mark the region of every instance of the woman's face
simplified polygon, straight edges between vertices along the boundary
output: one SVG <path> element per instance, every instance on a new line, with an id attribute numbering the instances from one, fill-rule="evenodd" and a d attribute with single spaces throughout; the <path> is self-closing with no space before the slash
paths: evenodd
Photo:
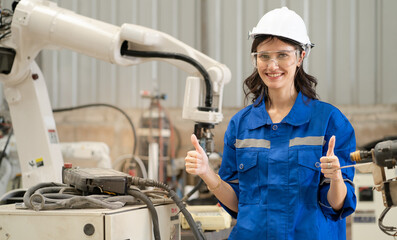
<path id="1" fill-rule="evenodd" d="M 258 45 L 257 49 L 256 60 L 256 64 L 258 72 L 262 80 L 269 89 L 270 90 L 288 90 L 294 89 L 294 79 L 297 66 L 300 66 L 302 58 L 305 54 L 304 50 L 299 58 L 299 51 L 296 50 L 294 46 L 286 43 L 276 38 L 272 38 L 264 41 Z"/>

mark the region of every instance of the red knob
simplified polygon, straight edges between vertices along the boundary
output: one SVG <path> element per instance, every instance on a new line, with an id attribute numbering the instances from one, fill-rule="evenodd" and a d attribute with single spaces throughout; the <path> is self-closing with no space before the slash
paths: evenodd
<path id="1" fill-rule="evenodd" d="M 64 163 L 64 168 L 72 168 L 72 163 Z"/>

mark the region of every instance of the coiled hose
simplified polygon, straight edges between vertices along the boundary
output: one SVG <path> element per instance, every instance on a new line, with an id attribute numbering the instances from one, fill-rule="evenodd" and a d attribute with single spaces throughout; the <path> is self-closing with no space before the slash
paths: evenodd
<path id="1" fill-rule="evenodd" d="M 144 193 L 139 189 L 133 186 L 150 187 L 156 187 L 164 190 L 166 192 L 154 191 L 158 193 L 167 194 L 178 207 L 186 219 L 191 229 L 196 240 L 204 240 L 206 239 L 204 235 L 199 229 L 191 215 L 187 210 L 182 202 L 174 191 L 167 185 L 163 183 L 149 179 L 145 179 L 136 177 L 132 177 L 132 186 L 127 190 L 128 195 L 115 196 L 107 195 L 96 195 L 80 196 L 81 192 L 66 184 L 50 182 L 37 184 L 26 191 L 23 198 L 23 202 L 26 207 L 35 211 L 48 210 L 78 208 L 100 208 L 117 209 L 122 207 L 126 204 L 140 204 L 137 199 L 146 204 L 152 219 L 154 236 L 156 240 L 161 240 L 160 236 L 158 215 L 157 214 L 154 204 L 159 204 L 170 203 L 171 201 L 157 198 L 152 200 Z M 153 194 L 153 191 L 149 191 L 148 194 Z"/>

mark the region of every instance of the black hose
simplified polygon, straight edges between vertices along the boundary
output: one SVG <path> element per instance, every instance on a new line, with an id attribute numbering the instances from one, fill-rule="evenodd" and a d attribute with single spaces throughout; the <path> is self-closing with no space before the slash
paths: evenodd
<path id="1" fill-rule="evenodd" d="M 109 107 L 115 109 L 124 115 L 128 121 L 133 133 L 134 140 L 133 138 L 134 145 L 133 148 L 132 156 L 134 156 L 136 155 L 137 143 L 137 137 L 135 128 L 133 123 L 131 119 L 126 112 L 119 108 L 113 105 L 102 103 L 97 103 L 95 104 L 87 104 L 74 107 L 66 108 L 53 109 L 53 111 L 54 113 L 66 111 L 70 111 L 78 109 L 86 108 L 91 107 L 99 107 L 97 106 L 104 107 Z"/>
<path id="2" fill-rule="evenodd" d="M 161 58 L 174 59 L 184 61 L 190 64 L 196 68 L 200 73 L 203 77 L 206 85 L 206 93 L 205 106 L 211 109 L 213 100 L 212 85 L 209 75 L 205 68 L 197 61 L 189 56 L 183 54 L 177 53 L 164 52 L 152 51 L 143 51 L 129 50 L 127 40 L 122 45 L 120 51 L 121 55 L 125 55 L 133 57 L 154 58 Z"/>
<path id="3" fill-rule="evenodd" d="M 397 227 L 387 226 L 383 225 L 383 220 L 385 216 L 388 212 L 390 209 L 390 207 L 386 207 L 381 214 L 378 220 L 378 225 L 381 231 L 390 236 L 392 236 L 396 237 L 397 235 Z"/>
<path id="4" fill-rule="evenodd" d="M 184 204 L 173 190 L 167 185 L 163 183 L 150 179 L 144 179 L 136 177 L 132 177 L 132 184 L 136 186 L 149 187 L 157 187 L 165 190 L 168 192 L 168 196 L 173 200 L 180 210 L 184 216 L 188 223 L 190 227 L 196 240 L 204 240 L 206 239 L 203 233 L 200 231 L 193 218 L 186 208 Z"/>
<path id="5" fill-rule="evenodd" d="M 190 192 L 186 194 L 182 199 L 183 202 L 188 200 L 196 191 L 198 191 L 201 186 L 201 185 L 205 182 L 200 178 L 198 183 L 193 187 L 194 188 L 190 190 L 192 191 L 188 191 Z"/>
<path id="6" fill-rule="evenodd" d="M 151 200 L 143 193 L 138 190 L 132 189 L 132 188 L 127 191 L 131 196 L 132 196 L 143 201 L 147 206 L 152 218 L 153 226 L 153 231 L 155 240 L 159 240 L 161 239 L 159 227 L 159 222 L 157 212 Z"/>

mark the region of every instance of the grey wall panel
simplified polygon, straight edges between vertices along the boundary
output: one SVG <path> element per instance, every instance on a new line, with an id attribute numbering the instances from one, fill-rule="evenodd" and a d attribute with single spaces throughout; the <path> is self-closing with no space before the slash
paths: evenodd
<path id="1" fill-rule="evenodd" d="M 357 63 L 357 82 L 358 104 L 370 104 L 375 103 L 375 85 L 376 73 L 375 69 L 376 63 L 376 21 L 374 21 L 376 15 L 374 9 L 376 9 L 376 2 L 372 0 L 361 0 L 357 2 L 357 14 L 358 18 L 357 23 L 357 53 L 356 57 Z"/>
<path id="2" fill-rule="evenodd" d="M 222 16 L 221 35 L 222 33 L 221 52 L 221 57 L 220 61 L 227 65 L 231 69 L 233 76 L 233 80 L 225 87 L 225 91 L 224 100 L 224 106 L 226 107 L 235 106 L 239 97 L 241 97 L 241 91 L 237 90 L 242 87 L 237 83 L 242 79 L 236 79 L 237 63 L 237 59 L 236 50 L 237 46 L 236 25 L 236 21 L 237 9 L 236 0 L 222 0 L 222 9 L 227 9 L 227 11 L 222 11 L 221 18 Z M 237 97 L 237 91 L 240 94 Z"/>
<path id="3" fill-rule="evenodd" d="M 381 77 L 382 83 L 382 87 L 381 89 L 382 95 L 381 99 L 382 103 L 397 103 L 397 79 L 396 75 L 397 59 L 397 29 L 396 24 L 397 22 L 396 17 L 397 1 L 393 0 L 388 0 L 386 1 L 381 1 L 382 30 L 381 32 L 382 36 L 381 45 L 382 49 L 381 50 L 382 54 L 380 63 L 382 75 Z"/>
<path id="4" fill-rule="evenodd" d="M 393 11 L 397 8 L 397 1 L 393 0 L 376 1 L 372 0 L 119 0 L 115 1 L 101 0 L 57 0 L 58 5 L 84 15 L 120 26 L 124 23 L 133 23 L 160 30 L 175 37 L 215 59 L 229 66 L 233 74 L 232 82 L 225 87 L 224 107 L 242 107 L 244 103 L 244 95 L 242 91 L 242 82 L 253 70 L 249 57 L 251 41 L 247 39 L 248 31 L 252 29 L 265 12 L 277 7 L 286 6 L 300 14 L 307 24 L 310 37 L 316 46 L 305 63 L 307 71 L 319 79 L 317 90 L 321 99 L 336 104 L 356 104 L 397 103 L 397 83 L 393 70 L 397 64 L 396 57 L 397 30 L 395 26 L 397 18 Z M 136 66 L 121 67 L 64 50 L 44 50 L 38 58 L 47 82 L 50 98 L 54 107 L 62 107 L 97 102 L 111 103 L 123 107 L 142 107 L 147 105 L 147 101 L 140 98 L 140 90 L 158 90 L 169 95 L 165 105 L 171 107 L 181 107 L 187 74 L 181 70 L 162 62 L 150 62 Z M 5 8 L 11 4 L 12 0 L 5 0 L 1 2 Z"/>
<path id="5" fill-rule="evenodd" d="M 246 1 L 245 6 L 243 13 L 243 18 L 244 20 L 242 26 L 242 31 L 241 29 L 242 34 L 241 38 L 242 42 L 241 56 L 241 61 L 243 69 L 241 81 L 237 87 L 239 88 L 235 90 L 242 92 L 242 86 L 243 82 L 247 77 L 251 75 L 254 69 L 250 56 L 252 40 L 248 38 L 249 31 L 254 27 L 265 12 L 265 1 L 261 0 L 254 1 Z M 245 102 L 245 95 L 243 95 L 242 98 L 243 103 L 246 105 L 251 103 L 251 100 L 249 99 Z M 236 77 L 232 78 L 236 80 Z"/>
<path id="6" fill-rule="evenodd" d="M 309 63 L 310 67 L 310 71 L 308 73 L 316 77 L 318 81 L 317 92 L 322 100 L 331 99 L 331 94 L 333 73 L 333 69 L 332 61 L 330 62 L 332 58 L 332 24 L 324 24 L 327 23 L 332 23 L 332 21 L 326 21 L 328 20 L 332 20 L 332 5 L 328 4 L 332 1 L 324 1 L 310 0 L 310 9 L 309 16 L 310 24 L 309 35 L 311 42 L 315 44 L 315 46 L 312 50 L 308 58 L 308 61 L 303 64 Z"/>
<path id="7" fill-rule="evenodd" d="M 334 0 L 334 10 L 333 14 L 334 18 L 333 32 L 332 36 L 334 44 L 333 46 L 334 76 L 333 80 L 335 85 L 334 88 L 335 92 L 333 94 L 334 99 L 332 101 L 339 104 L 348 104 L 351 100 L 349 79 L 350 73 L 353 70 L 349 60 L 351 56 L 350 51 L 352 47 L 349 40 L 351 28 L 349 23 L 350 17 L 350 5 L 344 0 Z"/>

